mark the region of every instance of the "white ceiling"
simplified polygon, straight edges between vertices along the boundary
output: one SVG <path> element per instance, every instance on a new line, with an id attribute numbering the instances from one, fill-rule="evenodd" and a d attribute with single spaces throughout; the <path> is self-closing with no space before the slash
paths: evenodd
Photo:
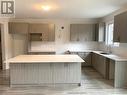
<path id="1" fill-rule="evenodd" d="M 15 0 L 15 8 L 16 18 L 99 18 L 107 15 L 117 10 L 127 4 L 127 0 Z M 47 12 L 42 10 L 40 7 L 42 5 L 50 5 L 52 7 L 50 11 Z"/>

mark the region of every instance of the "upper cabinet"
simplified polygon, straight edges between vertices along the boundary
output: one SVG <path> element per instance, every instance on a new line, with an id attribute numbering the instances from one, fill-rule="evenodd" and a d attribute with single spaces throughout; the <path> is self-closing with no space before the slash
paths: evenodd
<path id="1" fill-rule="evenodd" d="M 127 32 L 127 12 L 123 12 L 125 13 L 122 13 L 118 15 L 117 14 L 114 18 L 114 30 L 113 41 L 116 42 L 126 43 L 127 41 L 127 36 L 126 38 Z"/>
<path id="2" fill-rule="evenodd" d="M 29 26 L 30 40 L 33 41 L 55 41 L 55 28 L 54 24 L 45 24 L 37 23 L 33 23 L 29 25 Z"/>
<path id="3" fill-rule="evenodd" d="M 70 27 L 70 41 L 94 41 L 95 39 L 95 24 L 71 24 Z"/>
<path id="4" fill-rule="evenodd" d="M 27 34 L 28 32 L 28 23 L 16 22 L 9 22 L 9 33 L 14 34 Z"/>

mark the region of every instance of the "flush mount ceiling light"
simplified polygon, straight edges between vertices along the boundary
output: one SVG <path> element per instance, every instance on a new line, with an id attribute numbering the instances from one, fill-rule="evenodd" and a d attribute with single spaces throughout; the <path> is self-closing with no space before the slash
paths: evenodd
<path id="1" fill-rule="evenodd" d="M 41 7 L 43 8 L 42 9 L 45 11 L 48 11 L 52 8 L 50 6 L 46 5 Z"/>

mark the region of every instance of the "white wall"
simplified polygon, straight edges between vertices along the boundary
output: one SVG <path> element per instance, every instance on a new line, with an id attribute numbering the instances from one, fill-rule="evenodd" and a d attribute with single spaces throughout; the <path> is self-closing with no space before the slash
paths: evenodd
<path id="1" fill-rule="evenodd" d="M 2 57 L 3 65 L 3 69 L 8 69 L 9 67 L 9 65 L 7 61 L 6 63 L 7 59 L 8 59 L 12 57 L 13 55 L 13 47 L 12 34 L 11 36 L 8 32 L 8 20 L 6 19 L 7 20 L 3 19 L 0 19 L 1 27 L 1 31 L 2 45 Z"/>

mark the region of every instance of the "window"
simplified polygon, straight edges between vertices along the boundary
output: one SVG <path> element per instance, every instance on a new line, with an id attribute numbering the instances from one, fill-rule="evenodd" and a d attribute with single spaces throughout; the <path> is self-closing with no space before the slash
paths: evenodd
<path id="1" fill-rule="evenodd" d="M 113 44 L 113 30 L 114 24 L 112 23 L 107 23 L 106 28 L 107 26 L 106 31 L 106 44 L 109 45 Z"/>

